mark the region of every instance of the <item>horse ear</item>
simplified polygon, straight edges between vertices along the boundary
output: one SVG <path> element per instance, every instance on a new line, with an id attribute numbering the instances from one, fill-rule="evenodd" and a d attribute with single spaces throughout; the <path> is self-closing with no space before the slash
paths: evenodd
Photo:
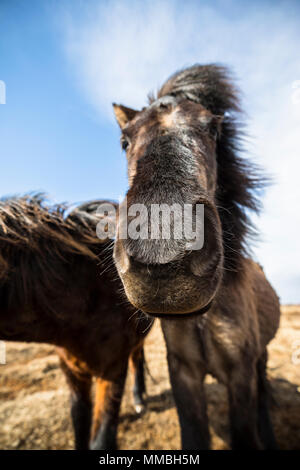
<path id="1" fill-rule="evenodd" d="M 124 106 L 113 103 L 113 107 L 116 119 L 121 129 L 123 129 L 126 124 L 135 117 L 135 116 L 138 112 L 139 111 Z"/>

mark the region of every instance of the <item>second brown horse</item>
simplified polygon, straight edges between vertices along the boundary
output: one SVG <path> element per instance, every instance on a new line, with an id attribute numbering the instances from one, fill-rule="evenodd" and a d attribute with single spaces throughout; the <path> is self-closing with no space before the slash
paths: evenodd
<path id="1" fill-rule="evenodd" d="M 95 449 L 112 449 L 116 447 L 116 437 L 119 412 L 129 357 L 135 373 L 134 395 L 136 407 L 141 409 L 144 391 L 143 358 L 143 339 L 151 324 L 150 320 L 145 319 L 136 320 L 135 311 L 117 294 L 120 287 L 118 277 L 112 278 L 111 269 L 106 269 L 111 257 L 111 246 L 96 237 L 96 225 L 99 220 L 95 214 L 101 200 L 78 207 L 66 217 L 64 206 L 48 207 L 41 196 L 13 198 L 0 201 L 0 340 L 42 342 L 56 344 L 61 360 L 61 364 L 71 390 L 71 410 L 74 427 L 76 449 L 86 449 L 90 446 Z M 93 376 L 96 376 L 96 397 L 93 420 L 91 390 Z"/>

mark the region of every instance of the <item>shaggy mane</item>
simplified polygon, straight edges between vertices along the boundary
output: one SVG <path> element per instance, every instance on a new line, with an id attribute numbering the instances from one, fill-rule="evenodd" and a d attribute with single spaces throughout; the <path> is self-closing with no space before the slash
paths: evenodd
<path id="1" fill-rule="evenodd" d="M 30 318 L 34 319 L 37 311 L 41 313 L 41 319 L 50 314 L 52 318 L 57 318 L 61 314 L 57 310 L 60 299 L 66 295 L 65 287 L 76 271 L 79 275 L 86 276 L 85 282 L 89 282 L 89 274 L 93 275 L 93 269 L 104 263 L 103 254 L 111 244 L 99 239 L 96 234 L 96 226 L 100 219 L 96 212 L 100 203 L 109 201 L 93 201 L 76 207 L 72 210 L 65 204 L 50 205 L 43 194 L 37 194 L 0 200 L 0 301 L 2 310 L 0 314 L 0 328 L 6 317 L 1 318 L 1 314 L 6 311 L 23 312 L 24 308 L 31 312 L 26 321 Z M 7 328 L 13 331 L 20 326 L 20 318 L 16 315 L 15 322 Z"/>
<path id="2" fill-rule="evenodd" d="M 85 256 L 97 260 L 97 251 L 104 242 L 97 238 L 96 231 L 96 226 L 99 221 L 99 217 L 96 213 L 97 208 L 103 201 L 93 201 L 74 208 L 67 216 L 68 205 L 62 204 L 50 205 L 43 194 L 35 194 L 21 197 L 14 197 L 0 200 L 0 280 L 5 279 L 10 270 L 14 268 L 14 256 L 23 257 L 25 264 L 30 253 L 38 257 L 39 261 L 46 265 L 48 256 L 55 257 L 61 260 L 65 259 L 66 255 L 71 253 Z"/>
<path id="3" fill-rule="evenodd" d="M 222 225 L 225 260 L 225 269 L 235 272 L 239 270 L 240 264 L 244 256 L 249 256 L 248 238 L 255 235 L 256 231 L 249 217 L 249 210 L 258 213 L 260 209 L 260 203 L 258 197 L 258 191 L 262 189 L 268 181 L 255 165 L 241 156 L 243 134 L 242 129 L 239 94 L 233 83 L 231 76 L 227 68 L 217 65 L 195 65 L 174 74 L 166 81 L 158 92 L 157 98 L 169 95 L 180 98 L 184 98 L 201 104 L 213 114 L 223 116 L 222 131 L 217 143 L 217 162 L 218 166 L 217 179 L 216 204 L 218 208 Z M 154 101 L 152 96 L 149 101 Z"/>

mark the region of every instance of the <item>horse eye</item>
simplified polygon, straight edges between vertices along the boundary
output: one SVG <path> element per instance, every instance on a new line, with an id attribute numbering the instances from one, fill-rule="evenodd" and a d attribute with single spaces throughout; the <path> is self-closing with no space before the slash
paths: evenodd
<path id="1" fill-rule="evenodd" d="M 125 152 L 128 149 L 129 145 L 129 141 L 127 139 L 123 138 L 122 137 L 121 144 L 122 148 Z"/>

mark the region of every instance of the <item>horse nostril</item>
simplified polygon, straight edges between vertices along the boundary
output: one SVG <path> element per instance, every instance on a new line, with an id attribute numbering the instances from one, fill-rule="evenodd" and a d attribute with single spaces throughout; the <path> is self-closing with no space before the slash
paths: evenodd
<path id="1" fill-rule="evenodd" d="M 130 260 L 128 255 L 121 241 L 117 239 L 114 245 L 114 250 L 113 257 L 116 264 L 119 272 L 122 274 L 126 273 L 126 271 L 128 271 L 130 264 Z"/>

